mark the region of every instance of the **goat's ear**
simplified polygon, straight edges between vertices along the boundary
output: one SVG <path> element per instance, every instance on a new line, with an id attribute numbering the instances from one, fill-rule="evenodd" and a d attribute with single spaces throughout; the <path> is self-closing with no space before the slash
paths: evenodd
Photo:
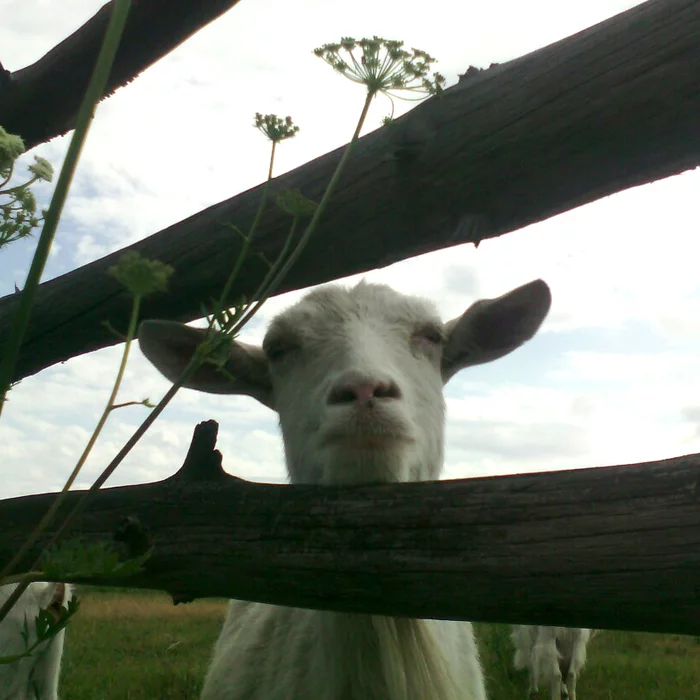
<path id="1" fill-rule="evenodd" d="M 466 367 L 495 360 L 509 353 L 533 337 L 548 313 L 551 303 L 551 292 L 543 280 L 535 280 L 494 299 L 481 300 L 473 304 L 462 316 L 452 320 L 445 325 L 446 338 L 442 361 L 442 375 L 445 383 L 457 372 Z"/>
<path id="2" fill-rule="evenodd" d="M 265 356 L 260 347 L 232 341 L 228 349 L 228 356 L 223 366 L 225 371 L 219 371 L 213 364 L 203 363 L 183 386 L 205 392 L 225 394 L 246 394 L 274 409 L 272 385 Z M 205 331 L 172 321 L 149 320 L 141 323 L 138 334 L 140 348 L 148 360 L 170 381 L 176 381 L 191 359 L 196 349 L 205 337 Z"/>

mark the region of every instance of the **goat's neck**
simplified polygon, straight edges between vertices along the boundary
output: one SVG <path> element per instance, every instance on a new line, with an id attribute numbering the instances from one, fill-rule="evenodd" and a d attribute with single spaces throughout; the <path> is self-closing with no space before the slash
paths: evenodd
<path id="1" fill-rule="evenodd" d="M 444 656 L 444 649 L 436 634 L 437 630 L 431 621 L 370 615 L 318 612 L 315 620 L 321 638 L 322 668 L 329 684 L 328 698 L 364 698 L 368 700 L 384 700 L 398 698 L 409 700 L 424 700 L 428 697 L 443 698 L 457 697 L 448 661 Z"/>

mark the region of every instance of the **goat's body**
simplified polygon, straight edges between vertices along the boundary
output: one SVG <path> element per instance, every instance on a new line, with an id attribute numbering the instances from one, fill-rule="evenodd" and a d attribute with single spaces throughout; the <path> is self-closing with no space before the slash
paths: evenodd
<path id="1" fill-rule="evenodd" d="M 485 700 L 486 696 L 471 624 L 467 623 L 336 613 L 231 601 L 227 617 L 216 645 L 202 696 L 203 700 L 454 700 Z"/>
<path id="2" fill-rule="evenodd" d="M 49 641 L 40 645 L 31 655 L 9 664 L 0 664 L 0 700 L 57 700 L 60 666 L 64 643 L 65 630 L 62 630 Z M 26 619 L 30 645 L 36 640 L 35 629 L 35 621 L 40 609 L 49 609 L 53 606 L 61 606 L 74 595 L 69 584 L 62 588 L 63 584 L 37 582 L 30 585 L 0 624 L 0 656 L 8 656 L 22 653 L 25 649 L 23 631 Z M 16 583 L 0 587 L 0 604 L 4 603 L 16 587 Z"/>
<path id="3" fill-rule="evenodd" d="M 460 317 L 443 325 L 435 307 L 425 300 L 400 294 L 386 286 L 361 283 L 349 289 L 333 286 L 313 291 L 271 322 L 261 348 L 234 341 L 225 364 L 226 376 L 206 365 L 193 375 L 188 386 L 206 391 L 248 394 L 278 412 L 291 483 L 335 485 L 436 480 L 442 471 L 445 415 L 443 385 L 461 368 L 494 360 L 514 350 L 535 333 L 550 307 L 550 292 L 545 284 L 538 280 L 496 299 L 476 302 Z M 204 686 L 202 700 L 485 700 L 484 680 L 470 623 L 324 612 L 232 601 Z M 201 341 L 203 331 L 155 320 L 142 324 L 139 336 L 141 349 L 168 378 L 177 379 Z"/>
<path id="4" fill-rule="evenodd" d="M 564 698 L 576 700 L 576 687 L 578 675 L 585 664 L 587 655 L 587 645 L 593 633 L 591 629 L 520 625 L 514 627 L 511 637 L 516 650 L 514 660 L 515 669 L 528 669 L 530 678 L 530 692 L 537 692 L 540 684 L 548 686 L 551 700 L 560 700 Z"/>

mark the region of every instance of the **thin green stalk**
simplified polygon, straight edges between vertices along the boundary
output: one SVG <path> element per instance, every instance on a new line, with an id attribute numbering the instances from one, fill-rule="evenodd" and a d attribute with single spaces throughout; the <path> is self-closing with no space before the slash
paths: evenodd
<path id="1" fill-rule="evenodd" d="M 29 572 L 14 575 L 4 576 L 0 578 L 0 586 L 10 585 L 16 583 L 32 582 L 45 581 L 44 574 L 40 571 L 29 571 Z"/>
<path id="2" fill-rule="evenodd" d="M 74 172 L 98 101 L 104 93 L 106 83 L 121 37 L 132 0 L 116 0 L 110 20 L 95 67 L 76 119 L 76 127 L 63 163 L 32 262 L 21 296 L 16 318 L 0 359 L 0 415 L 3 408 L 21 346 L 28 324 L 32 308 Z"/>
<path id="3" fill-rule="evenodd" d="M 272 143 L 271 155 L 270 160 L 268 174 L 268 182 L 272 179 L 274 163 L 274 160 L 277 142 L 273 140 Z"/>
<path id="4" fill-rule="evenodd" d="M 4 619 L 20 597 L 32 582 L 39 580 L 35 572 L 31 571 L 16 577 L 15 580 L 18 584 L 14 591 L 8 597 L 0 608 L 0 622 Z M 2 585 L 13 583 L 12 577 L 2 577 Z"/>
<path id="5" fill-rule="evenodd" d="M 115 404 L 114 403 L 113 410 L 130 406 L 139 405 L 146 405 L 143 401 L 139 401 L 131 400 L 133 401 L 128 401 L 117 404 Z"/>
<path id="6" fill-rule="evenodd" d="M 235 327 L 231 331 L 232 335 L 237 332 L 252 319 L 266 300 L 271 296 L 292 265 L 298 258 L 314 231 L 338 181 L 355 143 L 358 139 L 365 121 L 372 100 L 376 93 L 368 92 L 359 120 L 352 138 L 345 150 L 327 186 L 323 196 L 301 238 L 289 257 L 280 267 L 290 243 L 297 220 L 295 219 L 284 247 L 274 266 L 268 273 L 261 284 L 255 296 L 258 300 L 249 312 L 247 308 L 242 315 L 242 319 L 236 323 Z M 271 276 L 273 281 L 268 282 Z"/>
<path id="7" fill-rule="evenodd" d="M 13 187 L 6 190 L 0 190 L 0 194 L 7 195 L 25 188 L 30 186 L 40 179 L 39 176 L 35 176 L 25 183 Z M 0 187 L 1 186 L 6 183 L 0 183 Z"/>
<path id="8" fill-rule="evenodd" d="M 182 374 L 114 458 L 79 501 L 49 542 L 45 549 L 51 546 L 65 530 L 74 517 L 81 511 L 89 495 L 100 488 L 128 454 L 172 399 L 177 391 L 201 363 L 202 357 L 195 355 Z M 70 477 L 67 485 L 59 495 L 49 511 L 30 538 L 0 574 L 0 579 L 18 563 L 35 541 L 51 519 L 65 497 L 65 493 L 75 479 L 108 415 L 116 396 L 116 391 L 112 391 L 108 407 L 103 415 L 94 434 Z M 223 294 L 221 295 L 222 303 L 248 251 L 253 232 L 261 217 L 274 164 L 275 143 L 273 142 L 267 181 L 261 197 L 261 201 L 250 233 L 238 257 Z M 131 339 L 135 336 L 140 300 L 137 296 L 127 338 Z M 118 377 L 120 383 L 128 356 L 130 342 L 127 342 Z M 37 567 L 41 558 L 37 558 L 32 568 Z M 1 622 L 5 605 L 0 610 Z"/>
<path id="9" fill-rule="evenodd" d="M 205 355 L 205 350 L 196 352 L 179 378 L 170 388 L 161 400 L 92 485 L 83 495 L 58 529 L 52 536 L 44 549 L 51 547 L 66 530 L 75 517 L 80 513 L 91 496 L 102 486 L 151 426 L 183 385 L 201 363 Z M 273 294 L 280 281 L 300 254 L 317 225 L 321 215 L 337 184 L 353 147 L 359 136 L 375 92 L 368 92 L 356 129 L 327 186 L 323 196 L 299 242 L 267 288 L 266 292 L 246 318 L 246 323 L 260 307 L 264 300 Z M 0 609 L 0 621 L 21 594 L 21 584 L 14 593 Z M 248 246 L 261 215 L 262 207 L 260 205 L 250 234 L 246 240 Z M 266 195 L 271 176 L 271 168 L 261 199 L 261 205 Z M 36 569 L 42 557 L 38 557 L 31 568 Z M 221 294 L 222 304 L 228 292 L 226 288 L 226 294 Z M 243 324 L 239 321 L 235 330 L 239 330 Z M 274 160 L 274 146 L 270 159 Z M 291 241 L 292 228 L 288 241 Z M 264 284 L 270 275 L 263 280 Z M 234 279 L 230 276 L 229 283 Z M 240 255 L 237 263 L 242 259 Z"/>
<path id="10" fill-rule="evenodd" d="M 4 619 L 27 588 L 33 579 L 21 582 L 9 596 L 0 608 L 0 621 L 4 620 Z"/>
<path id="11" fill-rule="evenodd" d="M 258 300 L 253 304 L 252 302 L 245 307 L 237 318 L 234 318 L 234 323 L 228 331 L 229 335 L 234 336 L 248 323 L 271 294 L 272 285 L 269 281 L 273 278 L 283 262 L 291 244 L 299 219 L 295 217 L 286 239 L 282 250 L 253 295 L 253 298 Z"/>
<path id="12" fill-rule="evenodd" d="M 34 642 L 21 653 L 4 656 L 0 656 L 0 666 L 10 664 L 31 656 L 36 649 L 46 642 L 44 639 L 39 639 Z"/>
<path id="13" fill-rule="evenodd" d="M 274 277 L 285 259 L 290 247 L 299 223 L 299 217 L 295 217 L 289 231 L 282 249 L 260 284 L 254 298 L 258 299 L 269 296 L 268 292 L 271 288 L 271 281 Z"/>
<path id="14" fill-rule="evenodd" d="M 117 375 L 111 392 L 104 409 L 92 434 L 67 481 L 40 522 L 11 560 L 5 565 L 0 573 L 0 579 L 6 576 L 22 559 L 37 540 L 39 536 L 53 519 L 58 509 L 65 499 L 67 493 L 76 479 L 95 444 L 110 414 L 115 407 L 115 401 L 121 386 L 133 339 L 136 335 L 141 302 L 141 295 L 135 295 L 123 353 Z"/>
<path id="15" fill-rule="evenodd" d="M 276 142 L 273 140 L 268 173 L 268 177 L 263 188 L 258 208 L 250 230 L 244 239 L 244 243 L 238 256 L 235 264 L 225 284 L 219 299 L 219 308 L 223 307 L 230 292 L 232 286 L 239 273 L 243 263 L 247 256 L 255 233 L 261 219 L 266 202 L 273 171 Z"/>
<path id="16" fill-rule="evenodd" d="M 281 269 L 270 284 L 272 294 L 291 267 L 297 260 L 317 226 L 321 216 L 340 178 L 342 172 L 364 124 L 370 105 L 375 93 L 370 91 L 367 95 L 358 123 L 352 138 L 348 144 L 325 190 L 324 194 L 300 240 Z"/>
<path id="17" fill-rule="evenodd" d="M 16 577 L 7 577 L 2 579 L 2 585 L 10 584 L 16 582 L 18 583 L 14 591 L 9 595 L 7 599 L 0 608 L 0 622 L 4 619 L 20 597 L 32 582 L 41 581 L 43 580 L 41 572 L 31 571 Z M 0 664 L 6 663 L 5 657 L 0 657 Z"/>
<path id="18" fill-rule="evenodd" d="M 83 495 L 74 508 L 69 514 L 59 529 L 53 534 L 45 548 L 51 547 L 65 530 L 69 524 L 80 512 L 86 503 L 89 496 L 98 490 L 112 474 L 170 402 L 184 382 L 191 376 L 201 362 L 200 358 L 195 355 L 178 380 L 173 384 L 160 401 L 121 449 L 88 490 Z M 40 561 L 39 557 L 30 568 L 36 568 Z"/>
<path id="19" fill-rule="evenodd" d="M 51 538 L 47 546 L 51 546 L 58 538 L 82 509 L 90 496 L 102 486 L 149 428 L 171 400 L 179 389 L 201 363 L 205 353 L 201 352 L 194 355 L 178 380 L 173 384 L 165 395 L 97 479 L 86 492 L 66 518 L 61 526 Z M 374 93 L 369 93 L 367 97 L 357 126 L 353 136 L 338 164 L 319 204 L 299 243 L 290 255 L 290 259 L 295 260 L 313 231 L 338 181 L 353 146 L 358 138 L 365 120 Z M 273 293 L 281 277 L 282 272 L 287 270 L 290 265 L 288 260 L 269 286 L 270 294 Z M 36 568 L 39 560 L 31 567 Z M 257 220 L 261 211 L 259 207 Z"/>
<path id="20" fill-rule="evenodd" d="M 103 485 L 172 399 L 181 386 L 189 377 L 199 364 L 200 360 L 196 355 L 190 362 L 177 382 L 172 386 L 153 410 L 89 489 L 85 492 L 59 528 L 53 534 L 43 549 L 42 554 L 33 561 L 30 570 L 38 569 L 44 551 L 51 547 L 65 531 L 70 523 L 82 510 L 86 504 L 89 497 Z M 31 575 L 24 575 L 21 582 L 0 608 L 0 623 L 27 587 L 35 578 Z"/>
<path id="21" fill-rule="evenodd" d="M 6 179 L 2 180 L 0 183 L 0 187 L 4 187 L 11 179 L 14 171 L 14 163 L 12 163 L 9 167 L 9 171 L 7 176 Z"/>

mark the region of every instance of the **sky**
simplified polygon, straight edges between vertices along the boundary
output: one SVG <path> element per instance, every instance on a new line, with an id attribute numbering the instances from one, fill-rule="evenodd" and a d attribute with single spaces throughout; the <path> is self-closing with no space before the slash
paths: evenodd
<path id="1" fill-rule="evenodd" d="M 700 288 L 697 227 L 699 174 L 691 172 L 611 196 L 499 238 L 421 256 L 365 274 L 365 278 L 434 299 L 445 320 L 458 315 L 478 298 L 493 297 L 539 276 L 548 282 L 553 292 L 553 309 L 535 340 L 498 362 L 463 371 L 445 388 L 448 409 L 445 478 L 457 478 L 632 463 L 700 452 Z M 56 238 L 44 279 L 61 275 L 260 183 L 266 175 L 269 143 L 251 126 L 255 112 L 291 115 L 302 131 L 277 150 L 276 175 L 290 170 L 349 141 L 362 105 L 363 90 L 335 73 L 311 51 L 342 36 L 380 36 L 402 40 L 435 56 L 449 87 L 467 67 L 507 61 L 563 38 L 640 3 L 628 0 L 588 0 L 581 2 L 494 0 L 487 2 L 432 0 L 429 9 L 413 0 L 341 3 L 336 0 L 242 0 L 237 7 L 204 29 L 99 106 Z M 109 393 L 121 351 L 118 346 L 75 358 L 24 380 L 13 390 L 0 422 L 0 498 L 59 489 L 85 445 Z M 219 445 L 227 472 L 256 481 L 284 482 L 286 478 L 275 413 L 247 397 L 214 396 L 183 389 L 107 485 L 143 483 L 168 477 L 181 466 L 196 423 L 212 418 L 220 423 Z M 3 0 L 0 59 L 9 71 L 30 65 L 99 10 L 104 0 Z M 79 479 L 80 487 L 89 485 L 147 414 L 138 406 L 115 411 Z M 169 385 L 135 348 L 118 401 L 160 398 Z M 23 285 L 36 237 L 0 250 L 0 297 Z M 258 343 L 270 318 L 302 295 L 296 292 L 273 298 L 240 338 Z M 60 167 L 68 142 L 64 136 L 34 149 L 23 162 L 38 154 Z M 364 133 L 377 128 L 392 106 L 380 97 L 373 105 Z M 37 191 L 44 203 L 52 190 L 46 185 Z M 398 102 L 397 115 L 413 105 Z M 127 319 L 108 319 L 122 328 Z"/>

